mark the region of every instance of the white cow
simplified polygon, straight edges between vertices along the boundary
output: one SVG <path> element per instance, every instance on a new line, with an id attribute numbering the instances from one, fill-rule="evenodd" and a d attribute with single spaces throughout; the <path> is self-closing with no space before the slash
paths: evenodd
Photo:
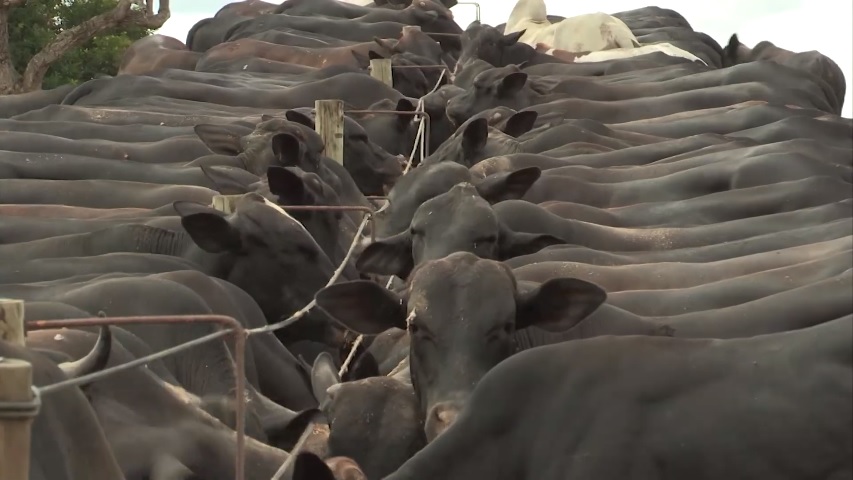
<path id="1" fill-rule="evenodd" d="M 504 34 L 525 31 L 519 41 L 535 47 L 537 43 L 543 43 L 557 49 L 572 52 L 593 52 L 618 48 L 638 47 L 639 43 L 630 29 L 622 20 L 607 14 L 599 12 L 567 18 L 557 23 L 551 24 L 547 19 L 545 0 L 518 0 L 506 23 Z"/>
<path id="2" fill-rule="evenodd" d="M 700 58 L 687 51 L 668 43 L 663 42 L 661 43 L 651 44 L 633 48 L 620 48 L 604 51 L 582 52 L 571 52 L 560 49 L 555 49 L 543 43 L 536 44 L 536 50 L 540 52 L 549 54 L 563 60 L 575 63 L 588 63 L 619 59 L 623 59 L 658 52 L 664 53 L 669 56 L 684 58 L 692 61 L 696 61 L 707 66 L 707 63 Z"/>

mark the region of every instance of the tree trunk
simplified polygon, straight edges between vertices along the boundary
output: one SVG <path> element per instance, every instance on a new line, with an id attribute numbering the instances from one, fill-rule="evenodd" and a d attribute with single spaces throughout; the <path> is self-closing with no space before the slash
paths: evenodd
<path id="1" fill-rule="evenodd" d="M 8 13 L 10 8 L 23 4 L 25 0 L 0 0 L 0 93 L 27 92 L 40 89 L 44 78 L 50 66 L 71 50 L 83 44 L 101 32 L 117 27 L 135 25 L 153 29 L 159 28 L 170 18 L 169 0 L 159 0 L 159 11 L 155 14 L 153 10 L 153 0 L 146 0 L 144 5 L 141 1 L 129 0 L 119 0 L 116 6 L 113 10 L 91 18 L 76 26 L 60 33 L 39 52 L 30 59 L 22 77 L 18 80 L 18 75 L 10 61 L 8 34 Z"/>
<path id="2" fill-rule="evenodd" d="M 5 94 L 14 93 L 18 92 L 20 76 L 13 66 L 9 42 L 8 29 L 8 25 L 9 13 L 11 9 L 24 3 L 24 0 L 0 0 L 0 95 Z"/>

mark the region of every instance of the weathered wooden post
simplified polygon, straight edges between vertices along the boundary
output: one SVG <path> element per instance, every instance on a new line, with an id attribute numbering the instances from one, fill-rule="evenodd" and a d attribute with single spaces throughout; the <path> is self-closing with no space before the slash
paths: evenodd
<path id="1" fill-rule="evenodd" d="M 15 418 L 5 418 L 0 414 L 0 480 L 28 480 L 31 439 L 31 417 Z M 0 358 L 0 404 L 7 402 L 25 403 L 31 401 L 32 367 L 28 362 L 21 360 Z M 24 302 L 19 300 L 0 299 L 0 341 L 22 346 L 25 344 L 24 314 Z"/>
<path id="2" fill-rule="evenodd" d="M 381 81 L 387 85 L 393 87 L 392 63 L 391 59 L 370 59 L 370 75 L 374 78 Z"/>
<path id="3" fill-rule="evenodd" d="M 231 214 L 234 210 L 234 205 L 237 199 L 243 195 L 215 195 L 212 199 L 212 206 L 213 208 L 226 214 Z"/>
<path id="4" fill-rule="evenodd" d="M 315 129 L 322 139 L 325 146 L 325 155 L 343 165 L 343 145 L 344 109 L 342 100 L 317 100 L 315 103 Z"/>

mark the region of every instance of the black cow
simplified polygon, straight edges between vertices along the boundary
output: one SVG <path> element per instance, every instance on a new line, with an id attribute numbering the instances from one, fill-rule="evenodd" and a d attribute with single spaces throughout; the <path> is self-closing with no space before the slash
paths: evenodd
<path id="1" fill-rule="evenodd" d="M 122 471 L 106 440 L 104 432 L 85 396 L 79 388 L 73 387 L 43 396 L 39 414 L 34 420 L 32 426 L 32 444 L 29 450 L 30 478 L 34 480 L 52 480 L 58 478 L 104 480 L 124 479 Z M 104 367 L 112 343 L 94 342 L 95 347 L 78 366 L 86 368 L 66 368 L 67 373 L 45 351 L 39 352 L 32 348 L 19 347 L 7 342 L 0 342 L 0 357 L 27 361 L 32 367 L 32 383 L 37 386 L 50 385 L 68 379 L 67 374 L 78 375 L 90 373 Z M 97 357 L 101 357 L 97 362 L 91 361 Z"/>
<path id="2" fill-rule="evenodd" d="M 850 315 L 822 325 L 799 331 L 734 340 L 689 340 L 645 337 L 607 337 L 548 346 L 518 354 L 496 367 L 479 382 L 468 404 L 451 428 L 386 479 L 390 480 L 491 478 L 553 480 L 582 476 L 657 479 L 668 472 L 681 478 L 698 476 L 713 479 L 752 478 L 847 478 L 853 475 L 849 429 L 853 416 L 850 397 L 853 392 L 853 365 L 851 359 L 853 319 Z M 302 458 L 299 467 L 317 479 L 326 471 L 322 463 Z M 790 383 L 791 368 L 806 381 Z M 657 408 L 648 406 L 653 391 Z M 648 372 L 656 372 L 653 389 Z M 612 454 L 626 448 L 632 455 Z M 725 395 L 725 401 L 715 401 L 715 395 Z"/>
<path id="3" fill-rule="evenodd" d="M 501 260 L 538 251 L 546 246 L 564 243 L 561 239 L 549 235 L 517 233 L 505 227 L 497 218 L 488 202 L 482 198 L 475 187 L 469 183 L 459 183 L 447 192 L 425 201 L 415 212 L 408 230 L 370 244 L 362 251 L 355 265 L 362 272 L 397 276 L 405 279 L 413 268 L 428 260 L 437 260 L 455 252 L 464 251 L 473 253 L 482 258 Z"/>
<path id="4" fill-rule="evenodd" d="M 768 41 L 759 42 L 756 46 L 750 49 L 740 42 L 737 35 L 733 33 L 723 52 L 723 66 L 727 67 L 748 62 L 757 62 L 764 64 L 772 62 L 787 66 L 804 72 L 814 77 L 813 81 L 825 82 L 830 88 L 829 100 L 833 108 L 832 113 L 840 114 L 844 101 L 846 90 L 845 76 L 840 68 L 834 61 L 817 51 L 801 52 L 796 53 L 779 47 Z"/>
<path id="5" fill-rule="evenodd" d="M 516 332 L 535 326 L 555 331 L 567 330 L 597 309 L 605 301 L 606 293 L 594 284 L 570 278 L 555 279 L 529 291 L 520 291 L 510 270 L 494 260 L 483 260 L 468 252 L 461 252 L 421 264 L 411 273 L 404 297 L 400 297 L 371 282 L 358 281 L 333 285 L 318 292 L 316 298 L 319 307 L 352 329 L 365 334 L 376 334 L 392 327 L 408 329 L 411 340 L 410 360 L 411 376 L 425 424 L 427 439 L 432 440 L 452 424 L 461 407 L 466 403 L 472 388 L 486 372 L 517 349 Z M 482 303 L 479 298 L 491 298 L 487 304 Z"/>

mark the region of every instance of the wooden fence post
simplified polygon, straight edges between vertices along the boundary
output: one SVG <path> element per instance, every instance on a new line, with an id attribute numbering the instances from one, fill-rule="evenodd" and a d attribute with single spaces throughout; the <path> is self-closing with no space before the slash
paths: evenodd
<path id="1" fill-rule="evenodd" d="M 344 122 L 343 111 L 344 109 L 342 100 L 317 100 L 315 103 L 315 129 L 322 139 L 325 146 L 325 156 L 331 158 L 343 166 L 343 134 Z"/>
<path id="2" fill-rule="evenodd" d="M 31 425 L 33 418 L 4 418 L 0 414 L 0 480 L 28 480 L 31 442 Z M 32 368 L 28 362 L 17 359 L 0 359 L 0 402 L 31 402 Z M 21 346 L 25 345 L 24 312 L 24 302 L 19 300 L 0 299 L 0 341 L 6 342 Z"/>
<path id="3" fill-rule="evenodd" d="M 374 78 L 381 81 L 387 85 L 393 87 L 392 63 L 391 59 L 370 59 L 370 75 Z"/>
<path id="4" fill-rule="evenodd" d="M 213 208 L 226 214 L 231 214 L 234 210 L 234 204 L 238 198 L 242 197 L 242 195 L 214 195 L 212 199 L 212 206 Z"/>
<path id="5" fill-rule="evenodd" d="M 24 311 L 24 301 L 20 300 L 6 299 L 0 298 L 0 340 L 15 344 L 21 346 L 25 346 Z M 6 480 L 1 478 L 0 480 Z"/>

